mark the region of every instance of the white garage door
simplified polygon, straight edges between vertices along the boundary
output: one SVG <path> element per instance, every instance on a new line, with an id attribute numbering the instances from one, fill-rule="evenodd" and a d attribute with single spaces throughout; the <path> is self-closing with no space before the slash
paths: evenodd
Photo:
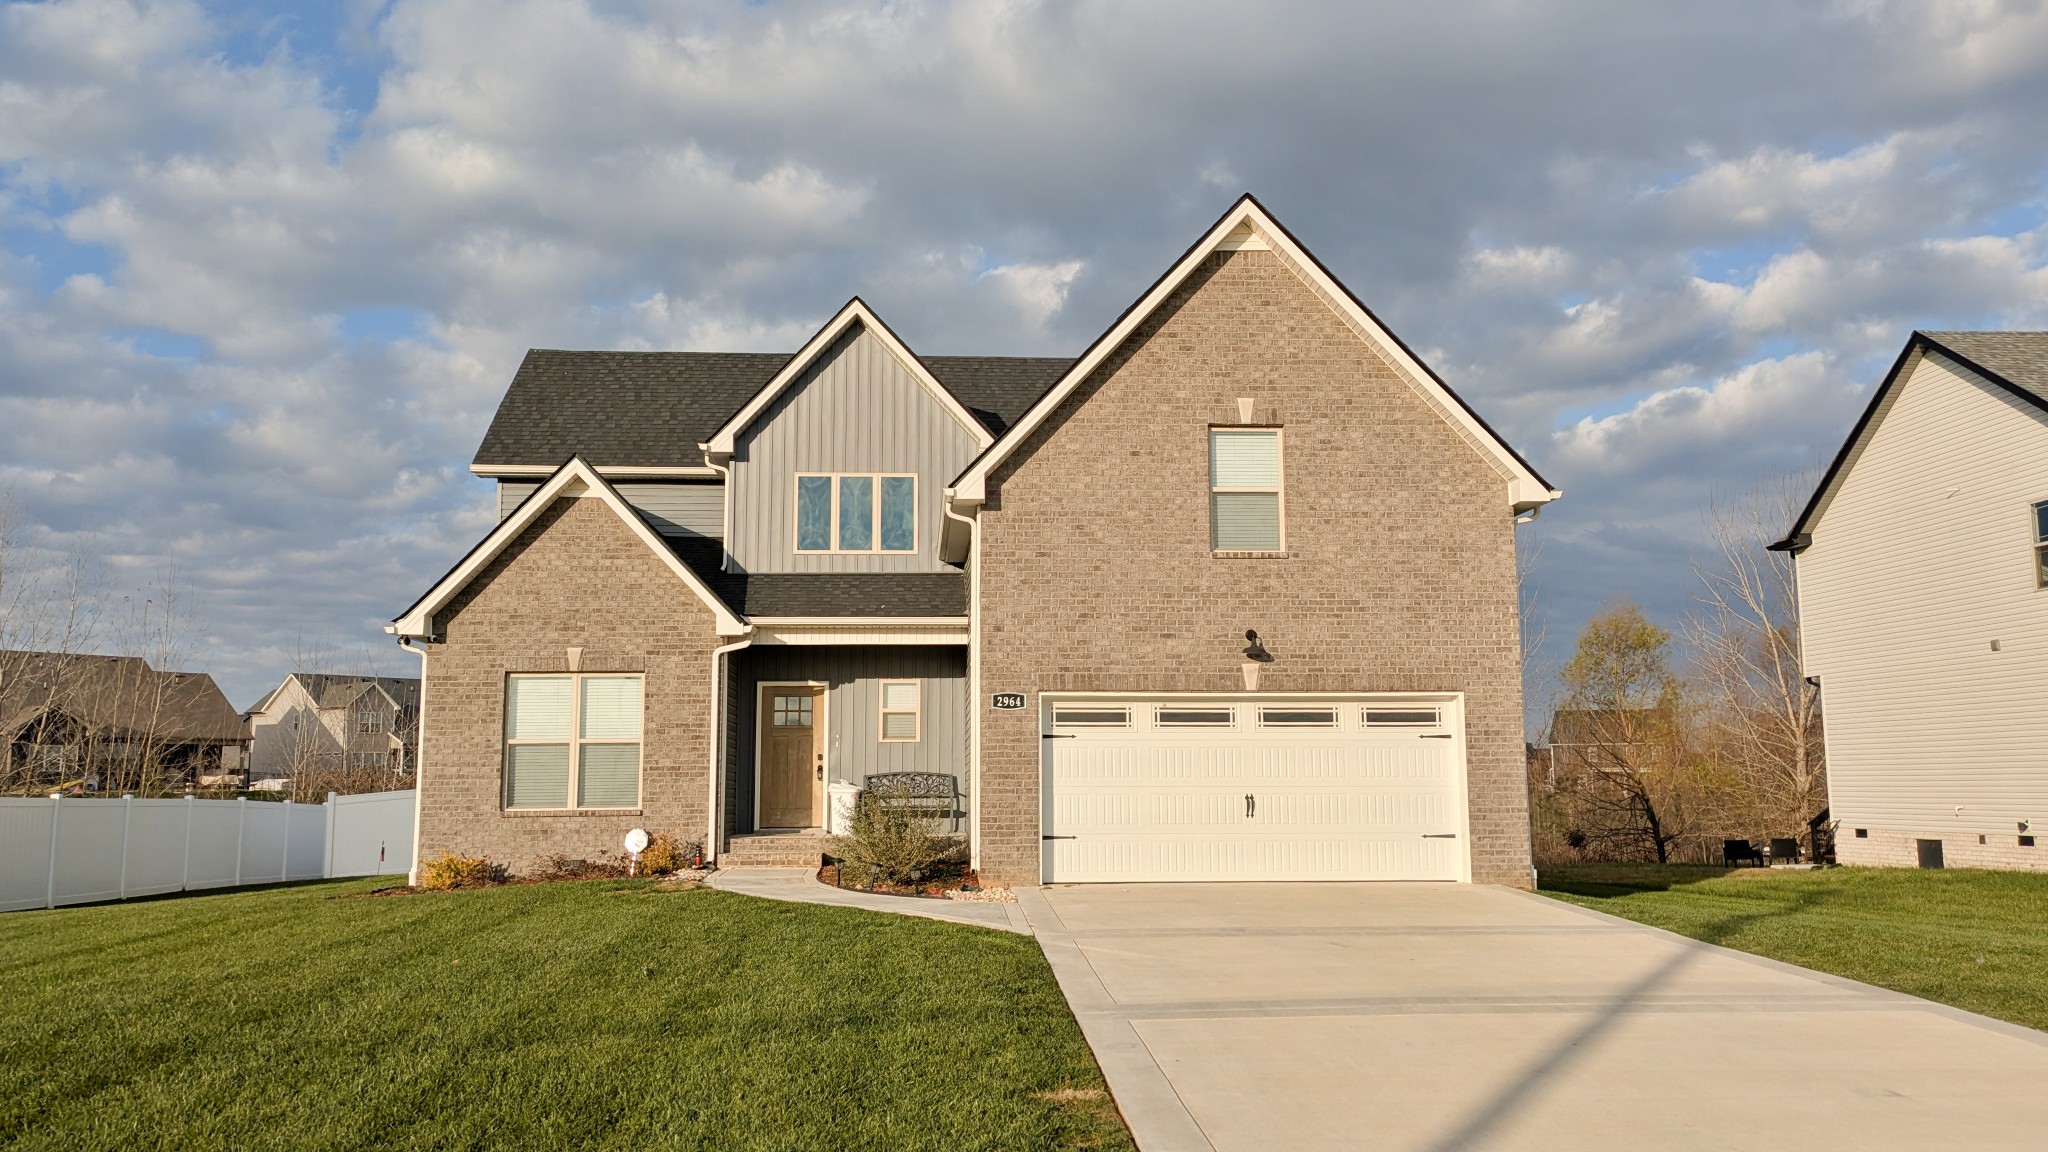
<path id="1" fill-rule="evenodd" d="M 1466 875 L 1462 721 L 1457 697 L 1415 698 L 1220 696 L 1045 701 L 1043 857 L 1046 882 L 1349 880 L 1458 880 Z"/>

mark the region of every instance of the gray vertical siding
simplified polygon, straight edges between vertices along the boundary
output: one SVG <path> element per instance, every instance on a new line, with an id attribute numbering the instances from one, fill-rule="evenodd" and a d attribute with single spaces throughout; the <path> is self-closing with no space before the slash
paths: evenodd
<path id="1" fill-rule="evenodd" d="M 870 774 L 894 771 L 934 771 L 953 775 L 964 801 L 967 789 L 968 710 L 965 647 L 761 646 L 735 653 L 727 679 L 729 696 L 726 788 L 728 832 L 753 831 L 754 757 L 758 687 L 763 681 L 819 681 L 828 684 L 826 745 L 828 780 L 858 783 Z M 883 743 L 878 740 L 880 679 L 923 679 L 923 738 L 914 743 Z"/>
<path id="2" fill-rule="evenodd" d="M 657 531 L 666 536 L 723 538 L 724 486 L 716 482 L 669 482 L 629 483 L 613 485 L 627 502 L 646 515 Z M 499 519 L 507 517 L 539 486 L 538 482 L 500 480 L 499 485 Z"/>
<path id="3" fill-rule="evenodd" d="M 738 570 L 753 572 L 918 572 L 951 570 L 937 558 L 937 545 L 943 526 L 941 491 L 979 451 L 973 436 L 880 342 L 863 329 L 856 329 L 819 358 L 738 440 L 732 467 L 734 529 L 727 547 Z M 797 554 L 794 548 L 794 477 L 797 472 L 914 473 L 918 476 L 917 545 L 916 553 L 859 555 Z"/>

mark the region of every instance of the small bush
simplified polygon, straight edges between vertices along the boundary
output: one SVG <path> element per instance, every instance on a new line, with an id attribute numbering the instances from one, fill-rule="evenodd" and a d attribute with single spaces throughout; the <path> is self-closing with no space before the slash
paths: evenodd
<path id="1" fill-rule="evenodd" d="M 931 816 L 901 807 L 885 806 L 873 793 L 863 793 L 854 807 L 848 835 L 834 839 L 832 853 L 840 862 L 840 875 L 857 886 L 875 883 L 910 884 L 955 850 L 952 843 L 931 834 Z"/>
<path id="2" fill-rule="evenodd" d="M 604 859 L 592 860 L 572 858 L 557 854 L 545 857 L 531 877 L 542 881 L 566 881 L 618 877 L 626 875 L 627 867 L 623 861 L 616 863 Z"/>
<path id="3" fill-rule="evenodd" d="M 656 834 L 651 837 L 648 847 L 639 855 L 637 872 L 643 875 L 667 875 L 690 867 L 693 859 L 700 855 L 700 845 L 694 841 L 685 841 L 667 834 Z"/>
<path id="4" fill-rule="evenodd" d="M 503 883 L 507 877 L 506 867 L 485 857 L 466 857 L 444 851 L 439 857 L 429 861 L 420 869 L 419 888 L 440 891 L 488 886 Z"/>

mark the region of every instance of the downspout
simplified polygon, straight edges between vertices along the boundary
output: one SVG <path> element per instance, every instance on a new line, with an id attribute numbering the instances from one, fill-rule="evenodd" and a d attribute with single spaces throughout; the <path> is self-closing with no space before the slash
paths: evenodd
<path id="1" fill-rule="evenodd" d="M 398 645 L 418 655 L 421 661 L 418 712 L 415 724 L 416 751 L 413 765 L 415 798 L 414 831 L 407 886 L 417 886 L 420 864 L 422 814 L 426 737 L 427 668 L 425 648 L 413 647 L 409 637 L 401 635 L 397 637 Z"/>
<path id="2" fill-rule="evenodd" d="M 982 711 L 980 705 L 980 614 L 981 610 L 978 518 L 962 516 L 953 511 L 952 492 L 949 488 L 942 495 L 941 509 L 945 517 L 965 525 L 969 535 L 967 559 L 970 599 L 970 626 L 967 656 L 969 728 L 968 768 L 970 788 L 968 822 L 970 866 L 978 872 L 981 866 L 979 817 L 981 813 L 982 785 L 980 774 L 980 731 Z"/>
<path id="3" fill-rule="evenodd" d="M 728 735 L 724 724 L 726 705 L 721 662 L 724 657 L 751 645 L 753 627 L 750 623 L 740 640 L 713 648 L 711 655 L 711 671 L 713 728 L 710 743 L 710 766 L 708 792 L 707 835 L 704 845 L 704 858 L 707 865 L 715 864 L 721 845 L 720 831 L 722 826 L 721 793 L 725 746 Z"/>
<path id="4" fill-rule="evenodd" d="M 699 443 L 698 448 L 703 452 L 705 464 L 719 474 L 721 486 L 721 533 L 723 545 L 721 560 L 721 571 L 730 571 L 733 486 L 731 480 L 729 463 L 722 463 L 714 459 L 708 445 Z"/>

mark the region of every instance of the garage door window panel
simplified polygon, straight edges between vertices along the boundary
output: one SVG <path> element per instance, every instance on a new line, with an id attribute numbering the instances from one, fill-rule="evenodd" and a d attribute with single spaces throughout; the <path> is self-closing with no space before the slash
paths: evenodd
<path id="1" fill-rule="evenodd" d="M 1126 708 L 1068 707 L 1055 707 L 1054 712 L 1054 723 L 1056 727 L 1101 727 L 1128 728 L 1131 723 L 1131 710 Z"/>
<path id="2" fill-rule="evenodd" d="M 1292 727 L 1333 728 L 1337 726 L 1337 710 L 1333 708 L 1284 708 L 1266 707 L 1260 709 L 1260 726 L 1269 728 Z"/>

